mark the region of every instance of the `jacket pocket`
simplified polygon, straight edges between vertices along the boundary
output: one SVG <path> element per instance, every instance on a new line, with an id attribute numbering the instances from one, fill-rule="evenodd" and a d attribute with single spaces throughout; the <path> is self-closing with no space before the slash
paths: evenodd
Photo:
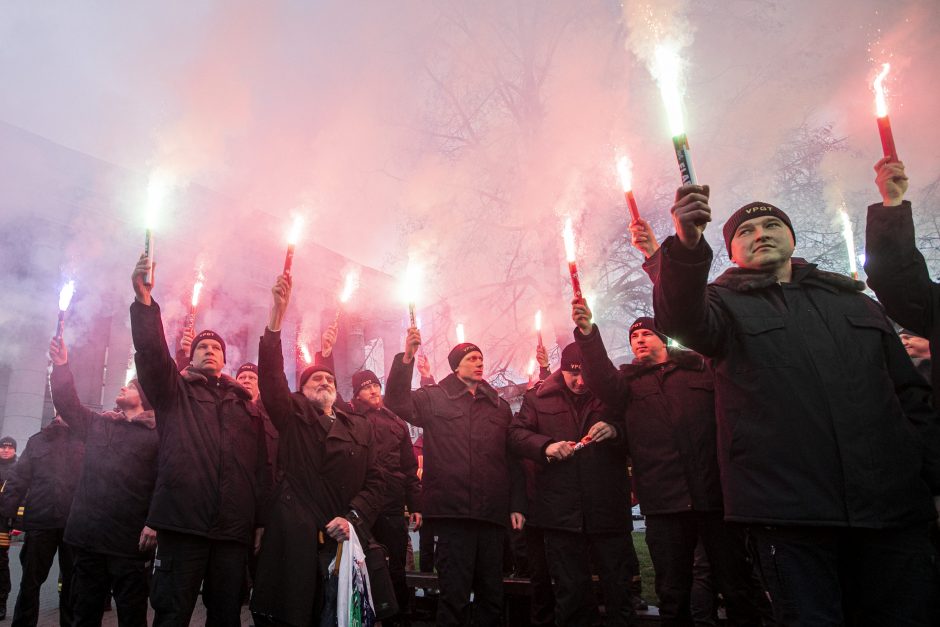
<path id="1" fill-rule="evenodd" d="M 782 316 L 743 316 L 738 318 L 739 336 L 739 349 L 733 358 L 735 363 L 734 370 L 739 373 L 767 368 L 785 367 L 790 365 L 790 359 L 786 349 L 788 345 L 786 324 Z M 771 355 L 773 359 L 767 359 Z"/>
<path id="2" fill-rule="evenodd" d="M 873 316 L 851 315 L 847 314 L 846 319 L 850 327 L 850 332 L 846 337 L 846 349 L 848 357 L 854 354 L 859 358 L 882 369 L 887 369 L 885 355 L 884 342 L 886 335 L 894 335 L 893 329 L 883 317 Z"/>

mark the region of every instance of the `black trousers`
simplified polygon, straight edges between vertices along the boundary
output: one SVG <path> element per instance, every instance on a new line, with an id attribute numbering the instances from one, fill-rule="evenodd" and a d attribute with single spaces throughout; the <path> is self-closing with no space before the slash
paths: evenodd
<path id="1" fill-rule="evenodd" d="M 492 523 L 463 519 L 434 519 L 434 530 L 438 538 L 436 558 L 440 591 L 436 620 L 437 627 L 450 627 L 470 624 L 470 593 L 474 594 L 473 613 L 473 624 L 477 627 L 494 627 L 502 624 L 503 589 L 502 578 L 503 546 L 506 528 Z"/>
<path id="2" fill-rule="evenodd" d="M 408 615 L 409 591 L 407 585 L 405 573 L 405 562 L 407 555 L 408 533 L 408 520 L 400 511 L 399 513 L 379 514 L 372 528 L 372 534 L 377 542 L 385 546 L 388 553 L 389 570 L 399 608 L 399 614 L 394 617 L 382 621 L 385 627 L 391 627 L 398 624 L 397 618 Z"/>
<path id="3" fill-rule="evenodd" d="M 831 527 L 777 527 L 753 526 L 749 528 L 752 550 L 756 553 L 762 579 L 771 597 L 776 622 L 779 626 L 804 625 L 824 626 L 849 625 L 854 627 L 884 625 L 901 626 L 935 626 L 940 624 L 940 586 L 938 582 L 937 559 L 929 541 L 927 524 L 900 529 L 870 529 Z"/>
<path id="4" fill-rule="evenodd" d="M 436 546 L 435 533 L 433 526 L 433 521 L 425 519 L 419 531 L 419 571 L 429 573 L 434 571 L 435 563 L 435 548 Z"/>
<path id="5" fill-rule="evenodd" d="M 207 625 L 213 627 L 239 627 L 242 595 L 247 553 L 245 544 L 233 541 L 213 540 L 195 535 L 159 530 L 150 597 L 154 612 L 153 627 L 187 627 L 189 623 L 202 586 L 203 601 L 207 609 Z"/>
<path id="6" fill-rule="evenodd" d="M 748 560 L 743 529 L 724 523 L 721 512 L 684 512 L 675 514 L 648 515 L 646 519 L 646 540 L 656 575 L 655 581 L 661 620 L 664 626 L 689 626 L 693 624 L 691 613 L 691 598 L 695 549 L 700 537 L 708 558 L 714 584 L 724 597 L 730 625 L 761 625 L 760 611 L 758 605 L 760 592 L 754 584 L 751 564 Z"/>
<path id="7" fill-rule="evenodd" d="M 9 546 L 0 548 L 0 605 L 5 608 L 11 589 L 11 584 L 9 566 Z"/>
<path id="8" fill-rule="evenodd" d="M 112 595 L 115 601 L 119 627 L 146 627 L 148 591 L 145 558 L 116 557 L 75 547 L 74 552 L 74 561 L 72 581 L 72 607 L 74 618 L 73 627 L 100 627 L 105 607 Z"/>
<path id="9" fill-rule="evenodd" d="M 533 627 L 546 627 L 555 624 L 554 615 L 555 600 L 545 547 L 543 530 L 526 524 L 524 528 L 526 544 L 531 591 L 530 622 Z"/>
<path id="10" fill-rule="evenodd" d="M 59 618 L 61 627 L 69 627 L 72 622 L 71 604 L 72 548 L 63 541 L 64 529 L 49 529 L 47 530 L 30 530 L 25 532 L 25 541 L 20 554 L 20 559 L 23 571 L 20 589 L 16 601 L 12 625 L 16 627 L 34 627 L 38 622 L 40 589 L 47 578 L 54 558 L 57 554 L 62 583 L 59 602 Z"/>
<path id="11" fill-rule="evenodd" d="M 629 567 L 628 555 L 629 532 L 602 534 L 592 534 L 549 530 L 543 531 L 549 569 L 554 580 L 555 608 L 555 620 L 558 625 L 588 627 L 595 624 L 599 613 L 593 590 L 591 564 L 595 567 L 600 580 L 606 612 L 606 626 L 619 627 L 636 624 L 636 618 L 630 596 L 630 583 L 634 574 Z"/>

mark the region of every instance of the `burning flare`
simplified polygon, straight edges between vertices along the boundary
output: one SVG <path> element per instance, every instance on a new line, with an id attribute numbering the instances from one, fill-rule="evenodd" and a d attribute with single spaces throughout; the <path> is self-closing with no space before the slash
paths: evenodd
<path id="1" fill-rule="evenodd" d="M 312 364 L 313 360 L 308 348 L 306 342 L 303 341 L 299 343 L 299 347 L 303 361 L 307 364 Z"/>
<path id="2" fill-rule="evenodd" d="M 456 326 L 456 333 L 457 339 L 460 344 L 466 342 L 465 329 L 463 323 L 458 323 Z"/>
<path id="3" fill-rule="evenodd" d="M 534 376 L 536 372 L 537 363 L 535 358 L 531 358 L 528 365 L 527 373 L 530 378 Z"/>
<path id="4" fill-rule="evenodd" d="M 61 312 L 65 312 L 69 306 L 75 290 L 74 280 L 70 280 L 60 289 L 59 302 L 59 309 Z"/>
<path id="5" fill-rule="evenodd" d="M 563 231 L 563 236 L 565 249 L 566 259 L 568 263 L 572 263 L 576 261 L 575 251 L 576 251 L 574 235 L 571 216 L 566 218 Z"/>
<path id="6" fill-rule="evenodd" d="M 628 156 L 621 156 L 617 162 L 617 168 L 624 193 L 632 191 L 632 163 Z"/>
<path id="7" fill-rule="evenodd" d="M 197 275 L 197 278 L 193 286 L 192 296 L 191 301 L 191 307 L 195 309 L 198 305 L 200 298 L 201 293 L 204 283 L 204 277 L 202 271 L 200 270 Z"/>
<path id="8" fill-rule="evenodd" d="M 888 115 L 888 110 L 883 82 L 887 76 L 890 70 L 890 63 L 883 63 L 881 71 L 873 81 L 873 89 L 875 94 L 876 116 L 882 119 Z"/>
<path id="9" fill-rule="evenodd" d="M 656 47 L 652 73 L 659 86 L 662 100 L 665 106 L 671 135 L 675 137 L 685 133 L 682 106 L 681 84 L 682 80 L 682 62 L 678 50 L 678 46 L 674 43 L 670 42 L 661 44 Z"/>
<path id="10" fill-rule="evenodd" d="M 287 242 L 288 246 L 295 246 L 298 242 L 303 225 L 303 217 L 299 215 L 296 215 L 287 236 Z"/>
<path id="11" fill-rule="evenodd" d="M 145 218 L 145 228 L 149 230 L 154 229 L 157 224 L 159 216 L 162 212 L 164 206 L 172 183 L 170 176 L 164 172 L 156 170 L 149 175 L 147 190 L 147 200 Z"/>
<path id="12" fill-rule="evenodd" d="M 348 302 L 352 295 L 359 287 L 359 275 L 354 271 L 350 271 L 346 275 L 343 289 L 339 298 L 340 302 L 344 303 Z"/>
<path id="13" fill-rule="evenodd" d="M 857 259 L 855 247 L 853 227 L 847 211 L 844 208 L 839 211 L 842 224 L 842 233 L 847 250 L 850 272 L 854 278 L 858 278 Z"/>
<path id="14" fill-rule="evenodd" d="M 542 330 L 542 311 L 538 310 L 535 314 L 535 329 L 538 333 Z"/>

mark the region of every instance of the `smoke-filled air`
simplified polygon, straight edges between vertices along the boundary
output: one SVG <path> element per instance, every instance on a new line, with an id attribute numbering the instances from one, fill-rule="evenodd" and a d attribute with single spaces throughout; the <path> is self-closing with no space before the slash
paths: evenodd
<path id="1" fill-rule="evenodd" d="M 447 373 L 446 353 L 457 341 L 457 327 L 484 352 L 487 377 L 502 385 L 524 381 L 536 345 L 535 313 L 542 310 L 544 340 L 556 365 L 559 347 L 571 342 L 571 286 L 561 230 L 570 217 L 582 288 L 613 354 L 628 359 L 626 327 L 635 316 L 652 313 L 650 284 L 629 238 L 630 217 L 616 162 L 627 156 L 637 207 L 661 241 L 674 232 L 669 210 L 681 181 L 672 139 L 676 115 L 684 126 L 697 181 L 710 185 L 715 222 L 705 231 L 722 267 L 728 264 L 719 226 L 734 209 L 752 200 L 768 201 L 790 213 L 796 230 L 796 254 L 846 275 L 864 249 L 864 208 L 879 200 L 872 166 L 881 156 L 872 83 L 886 62 L 891 66 L 884 83 L 898 154 L 907 166 L 920 244 L 933 270 L 940 269 L 934 209 L 940 184 L 940 87 L 935 77 L 940 48 L 940 3 L 912 1 L 617 2 L 536 0 L 364 2 L 206 2 L 7 4 L 0 28 L 0 156 L 0 294 L 0 362 L 43 366 L 49 337 L 55 330 L 60 288 L 75 281 L 64 333 L 76 343 L 102 315 L 113 316 L 130 350 L 127 308 L 133 299 L 130 277 L 151 227 L 156 261 L 154 296 L 163 309 L 169 343 L 175 342 L 201 276 L 196 325 L 232 338 L 228 366 L 254 358 L 294 222 L 299 217 L 293 265 L 293 299 L 284 328 L 315 352 L 325 326 L 335 319 L 381 320 L 402 343 L 412 300 L 434 373 Z M 854 234 L 854 251 L 845 246 L 845 231 Z M 107 362 L 127 362 L 128 352 Z"/>

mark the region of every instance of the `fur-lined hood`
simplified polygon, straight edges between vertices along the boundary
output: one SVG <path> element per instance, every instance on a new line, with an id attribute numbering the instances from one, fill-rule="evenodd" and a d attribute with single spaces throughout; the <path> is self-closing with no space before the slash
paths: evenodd
<path id="1" fill-rule="evenodd" d="M 219 380 L 222 387 L 226 388 L 232 388 L 237 396 L 246 401 L 252 401 L 251 394 L 243 386 L 230 376 L 223 373 L 219 375 Z M 183 379 L 189 383 L 208 383 L 208 378 L 198 370 L 190 366 L 180 372 Z"/>
<path id="2" fill-rule="evenodd" d="M 143 411 L 132 418 L 128 417 L 124 412 L 120 411 L 107 411 L 102 414 L 103 417 L 114 422 L 125 422 L 141 426 L 150 429 L 156 429 L 154 410 L 149 410 Z"/>
<path id="3" fill-rule="evenodd" d="M 865 290 L 865 283 L 841 274 L 819 270 L 816 265 L 808 262 L 801 258 L 791 258 L 793 275 L 795 279 L 821 287 L 830 291 L 860 292 Z M 769 287 L 778 283 L 776 276 L 772 273 L 735 267 L 731 267 L 714 280 L 713 285 L 740 292 L 752 291 Z"/>

